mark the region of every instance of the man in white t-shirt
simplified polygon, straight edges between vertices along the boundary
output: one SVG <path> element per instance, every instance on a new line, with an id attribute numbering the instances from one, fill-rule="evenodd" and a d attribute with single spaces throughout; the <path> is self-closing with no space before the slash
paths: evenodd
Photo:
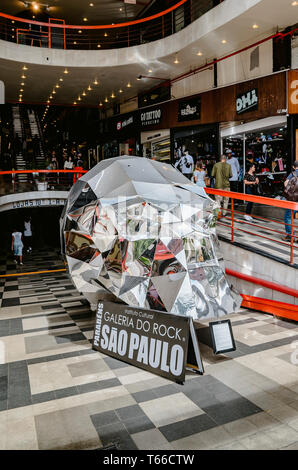
<path id="1" fill-rule="evenodd" d="M 194 162 L 193 158 L 186 149 L 184 154 L 178 161 L 175 165 L 175 168 L 178 168 L 183 174 L 186 177 L 190 180 L 193 174 L 194 166 Z"/>
<path id="2" fill-rule="evenodd" d="M 31 253 L 32 251 L 32 232 L 31 221 L 31 217 L 28 217 L 24 222 L 24 243 L 27 253 Z"/>
<path id="3" fill-rule="evenodd" d="M 230 183 L 230 190 L 234 192 L 238 192 L 238 183 L 240 172 L 240 167 L 239 162 L 237 158 L 233 156 L 231 149 L 227 149 L 225 153 L 226 153 L 227 158 L 226 163 L 228 163 L 231 167 L 233 176 L 229 179 Z"/>

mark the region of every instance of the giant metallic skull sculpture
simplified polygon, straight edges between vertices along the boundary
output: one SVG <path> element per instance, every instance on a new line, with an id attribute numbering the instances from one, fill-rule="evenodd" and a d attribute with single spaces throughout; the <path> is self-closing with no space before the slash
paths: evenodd
<path id="1" fill-rule="evenodd" d="M 218 242 L 215 234 L 216 204 L 206 194 L 204 190 L 191 182 L 170 165 L 138 157 L 121 156 L 101 162 L 80 178 L 71 190 L 61 220 L 61 229 L 64 236 L 66 256 L 70 275 L 75 286 L 89 301 L 94 309 L 97 301 L 107 294 L 132 306 L 154 309 L 203 320 L 232 313 L 240 307 L 240 297 L 230 290 L 218 258 Z"/>

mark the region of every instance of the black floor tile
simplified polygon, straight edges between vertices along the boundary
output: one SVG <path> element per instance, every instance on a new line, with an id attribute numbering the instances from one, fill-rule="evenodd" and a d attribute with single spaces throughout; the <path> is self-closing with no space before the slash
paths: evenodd
<path id="1" fill-rule="evenodd" d="M 154 390 L 145 390 L 145 391 L 133 393 L 132 395 L 134 399 L 135 399 L 137 403 L 140 403 L 152 400 L 157 399 L 157 395 L 152 391 Z"/>
<path id="2" fill-rule="evenodd" d="M 113 370 L 116 369 L 122 368 L 124 367 L 128 367 L 128 364 L 126 363 L 111 357 L 107 357 L 105 358 L 104 359 L 105 363 L 107 364 L 109 368 Z"/>
<path id="3" fill-rule="evenodd" d="M 58 345 L 59 344 L 68 342 L 72 342 L 86 340 L 86 337 L 80 332 L 77 333 L 67 334 L 59 336 L 55 336 L 55 339 Z"/>
<path id="4" fill-rule="evenodd" d="M 129 433 L 129 434 L 133 434 L 145 431 L 152 429 L 155 429 L 155 426 L 148 417 L 144 414 L 144 416 L 139 416 L 132 419 L 130 419 L 122 421 L 126 429 Z"/>
<path id="5" fill-rule="evenodd" d="M 2 401 L 7 400 L 8 390 L 8 380 L 7 376 L 1 376 L 0 379 L 0 401 Z"/>
<path id="6" fill-rule="evenodd" d="M 91 416 L 91 419 L 96 429 L 98 429 L 102 427 L 110 424 L 120 422 L 119 418 L 115 412 L 116 411 L 110 410 L 112 411 L 108 411 L 101 413 L 95 414 Z"/>
<path id="7" fill-rule="evenodd" d="M 76 386 L 72 386 L 74 387 L 71 387 L 60 389 L 54 391 L 56 399 L 65 398 L 65 397 L 74 396 L 78 394 L 78 389 Z"/>
<path id="8" fill-rule="evenodd" d="M 181 421 L 164 426 L 159 428 L 160 432 L 164 435 L 169 442 L 171 442 L 195 434 L 202 432 L 217 426 L 216 422 L 209 416 L 204 414 L 198 416 Z"/>
<path id="9" fill-rule="evenodd" d="M 129 406 L 117 409 L 115 411 L 119 417 L 122 421 L 128 420 L 139 417 L 145 416 L 144 412 L 139 405 L 132 405 L 130 406 Z"/>
<path id="10" fill-rule="evenodd" d="M 50 392 L 46 392 L 32 395 L 32 402 L 33 404 L 40 403 L 48 401 L 55 400 L 56 399 L 54 391 L 48 391 Z"/>
<path id="11" fill-rule="evenodd" d="M 7 299 L 2 299 L 2 303 L 1 306 L 2 308 L 6 307 L 15 306 L 19 306 L 20 304 L 20 299 L 18 298 L 9 298 Z"/>
<path id="12" fill-rule="evenodd" d="M 14 291 L 19 291 L 17 290 L 19 290 L 19 286 L 17 285 L 15 286 L 5 286 L 4 288 L 4 292 Z M 16 296 L 19 294 L 16 292 Z"/>

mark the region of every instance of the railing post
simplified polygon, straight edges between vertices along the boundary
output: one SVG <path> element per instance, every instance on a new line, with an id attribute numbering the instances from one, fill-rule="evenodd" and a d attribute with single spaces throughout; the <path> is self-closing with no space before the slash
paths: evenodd
<path id="1" fill-rule="evenodd" d="M 130 44 L 129 28 L 129 25 L 127 30 L 128 38 L 128 48 Z"/>
<path id="2" fill-rule="evenodd" d="M 290 264 L 293 264 L 293 256 L 294 234 L 294 212 L 291 208 L 291 251 L 290 260 Z"/>
<path id="3" fill-rule="evenodd" d="M 231 198 L 231 220 L 232 224 L 231 233 L 231 241 L 234 242 L 234 198 Z"/>

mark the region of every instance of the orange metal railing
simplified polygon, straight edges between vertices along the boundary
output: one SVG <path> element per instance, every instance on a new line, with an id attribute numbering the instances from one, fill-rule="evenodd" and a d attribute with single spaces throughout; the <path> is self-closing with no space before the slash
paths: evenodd
<path id="1" fill-rule="evenodd" d="M 182 29 L 214 7 L 214 0 L 207 0 L 203 3 L 199 0 L 195 2 L 191 0 L 181 0 L 165 10 L 148 17 L 126 22 L 106 25 L 66 25 L 63 19 L 50 18 L 48 23 L 34 20 L 30 20 L 6 14 L 0 12 L 0 39 L 35 46 L 51 48 L 78 49 L 96 49 L 100 48 L 107 49 L 126 47 L 142 44 L 164 38 Z M 219 0 L 220 3 L 225 0 Z"/>
<path id="2" fill-rule="evenodd" d="M 251 195 L 219 190 L 211 188 L 205 188 L 206 193 L 210 195 L 229 198 L 230 202 L 230 207 L 227 211 L 227 216 L 218 220 L 218 225 L 225 228 L 225 237 L 229 235 L 231 243 L 234 243 L 239 233 L 253 236 L 256 240 L 265 240 L 280 246 L 286 246 L 289 250 L 289 261 L 292 266 L 294 262 L 295 251 L 298 247 L 296 243 L 296 236 L 298 240 L 298 220 L 295 224 L 295 214 L 298 210 L 298 203 L 285 200 L 273 199 L 266 197 Z M 253 214 L 254 222 L 248 221 L 242 218 L 246 213 L 238 207 L 241 202 L 251 202 L 259 205 L 273 207 L 291 211 L 291 223 L 287 224 L 282 220 L 259 216 Z M 284 227 L 290 227 L 290 241 L 281 240 L 285 233 Z M 240 242 L 245 243 L 245 238 Z M 297 230 L 297 236 L 295 233 Z"/>

